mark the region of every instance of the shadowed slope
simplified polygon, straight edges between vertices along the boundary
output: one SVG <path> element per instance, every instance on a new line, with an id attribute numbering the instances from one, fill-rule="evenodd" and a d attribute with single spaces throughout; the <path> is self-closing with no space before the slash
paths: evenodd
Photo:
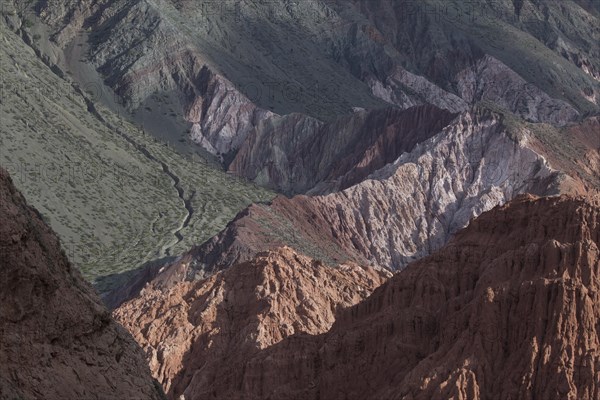
<path id="1" fill-rule="evenodd" d="M 37 399 L 41 398 L 51 400 L 105 398 L 126 399 L 140 398 L 158 400 L 164 396 L 151 377 L 140 350 L 129 334 L 114 321 L 93 290 L 70 264 L 61 248 L 57 237 L 41 219 L 37 211 L 27 206 L 24 199 L 16 190 L 6 172 L 0 169 L 0 398 Z"/>

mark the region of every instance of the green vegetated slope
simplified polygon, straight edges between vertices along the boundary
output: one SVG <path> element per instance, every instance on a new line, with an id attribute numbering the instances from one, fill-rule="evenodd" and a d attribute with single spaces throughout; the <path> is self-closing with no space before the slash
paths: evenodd
<path id="1" fill-rule="evenodd" d="M 70 258 L 90 281 L 137 268 L 143 263 L 179 253 L 217 233 L 240 210 L 250 203 L 271 199 L 272 193 L 233 178 L 209 165 L 180 155 L 170 148 L 145 135 L 118 115 L 92 103 L 86 94 L 51 70 L 20 37 L 0 21 L 1 130 L 0 141 L 0 164 L 10 172 L 16 185 L 59 235 Z M 110 280 L 102 280 L 106 286 L 116 283 Z"/>

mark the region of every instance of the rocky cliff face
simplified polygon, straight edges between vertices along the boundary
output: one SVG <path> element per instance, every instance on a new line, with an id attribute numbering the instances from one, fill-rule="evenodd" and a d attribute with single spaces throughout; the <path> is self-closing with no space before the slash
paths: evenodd
<path id="1" fill-rule="evenodd" d="M 598 200 L 547 199 L 534 201 L 522 198 L 513 205 L 495 210 L 476 221 L 442 252 L 416 264 L 395 278 L 364 303 L 346 313 L 322 342 L 318 353 L 324 363 L 316 362 L 327 377 L 316 384 L 319 394 L 326 398 L 343 395 L 359 398 L 485 398 L 526 397 L 592 399 L 598 396 L 598 319 L 599 215 Z M 386 366 L 372 369 L 356 381 L 357 374 L 327 367 L 333 365 L 352 365 L 348 370 L 367 371 L 371 365 Z M 336 349 L 350 349 L 340 353 L 347 363 L 335 358 Z M 268 359 L 282 360 L 275 349 Z M 335 379 L 351 384 L 335 388 Z M 389 387 L 368 393 L 373 388 L 385 386 Z M 281 364 L 276 370 L 285 370 Z M 359 332 L 351 333 L 355 326 Z"/>
<path id="2" fill-rule="evenodd" d="M 199 73 L 194 93 L 190 100 L 189 107 L 185 114 L 186 120 L 192 123 L 191 134 L 192 140 L 200 144 L 211 153 L 220 156 L 222 160 L 228 162 L 235 153 L 242 145 L 250 134 L 255 131 L 261 121 L 274 117 L 273 113 L 259 108 L 235 88 L 231 82 L 211 72 L 205 65 Z"/>
<path id="3" fill-rule="evenodd" d="M 191 382 L 201 382 L 208 387 L 223 378 L 216 373 L 223 360 L 234 360 L 244 354 L 267 348 L 290 336 L 301 333 L 317 335 L 325 332 L 331 327 L 339 311 L 363 300 L 388 277 L 388 273 L 350 264 L 337 267 L 330 267 L 301 255 L 288 248 L 283 248 L 275 251 L 261 254 L 250 262 L 244 263 L 203 280 L 165 285 L 173 271 L 165 271 L 135 299 L 122 305 L 114 314 L 134 336 L 146 351 L 154 375 L 164 386 L 172 398 L 177 398 Z"/>
<path id="4" fill-rule="evenodd" d="M 61 248 L 57 238 L 34 209 L 28 207 L 4 170 L 0 170 L 0 277 L 0 399 L 25 399 L 128 398 L 160 399 L 165 397 L 160 388 L 152 379 L 142 353 L 130 334 L 114 321 L 93 290 L 70 264 Z"/>
<path id="5" fill-rule="evenodd" d="M 326 124 L 301 114 L 295 114 L 268 120 L 255 129 L 245 142 L 230 165 L 229 170 L 237 175 L 244 176 L 260 184 L 287 194 L 332 192 L 342 190 L 360 182 L 372 173 L 397 159 L 402 154 L 410 151 L 418 144 L 437 134 L 454 119 L 457 115 L 429 105 L 402 110 L 393 108 L 359 112 Z"/>
<path id="6" fill-rule="evenodd" d="M 475 220 L 442 250 L 409 266 L 357 305 L 341 312 L 328 332 L 318 335 L 320 329 L 286 338 L 270 345 L 241 348 L 229 357 L 194 358 L 196 367 L 210 363 L 210 368 L 195 369 L 171 388 L 172 399 L 183 393 L 185 399 L 199 398 L 258 399 L 276 398 L 297 399 L 333 398 L 360 399 L 481 399 L 528 398 L 593 400 L 600 396 L 600 297 L 600 198 L 557 197 L 538 199 L 531 196 L 523 196 L 506 206 L 498 207 Z M 175 301 L 197 326 L 215 321 L 214 313 L 188 307 L 188 302 Z M 231 297 L 226 315 L 234 321 L 243 322 L 247 317 L 248 303 L 237 303 L 237 297 Z M 276 280 L 267 287 L 280 289 L 282 298 L 301 299 L 302 285 L 286 287 Z M 245 289 L 245 282 L 255 282 L 254 278 L 236 279 L 236 285 L 244 288 L 236 293 L 254 292 L 259 297 L 266 289 L 264 284 Z M 291 322 L 275 311 L 271 317 L 284 321 L 271 333 L 276 337 Z M 176 340 L 178 333 L 155 336 L 165 343 Z M 196 345 L 190 354 L 211 346 L 207 341 Z M 254 277 L 255 266 L 248 264 L 245 274 Z M 320 290 L 329 294 L 329 284 L 326 278 Z M 166 324 L 161 332 L 175 331 L 174 325 Z M 145 332 L 145 324 L 135 324 L 137 332 Z M 152 332 L 160 325 L 154 321 L 147 331 Z M 169 296 L 160 296 L 162 304 L 169 304 Z M 161 306 L 152 301 L 148 307 L 158 310 Z M 251 323 L 242 323 L 240 329 L 256 326 Z M 171 320 L 168 313 L 160 321 Z M 206 305 L 221 297 L 215 295 Z M 146 335 L 142 334 L 141 342 L 146 343 Z"/>

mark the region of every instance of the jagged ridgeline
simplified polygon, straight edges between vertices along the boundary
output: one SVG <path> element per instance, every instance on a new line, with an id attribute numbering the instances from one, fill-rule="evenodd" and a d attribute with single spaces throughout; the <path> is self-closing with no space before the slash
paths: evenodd
<path id="1" fill-rule="evenodd" d="M 37 22 L 35 12 L 14 6 L 9 2 L 2 2 L 3 7 L 0 22 L 0 70 L 2 94 L 0 98 L 1 115 L 0 164 L 8 170 L 17 186 L 58 234 L 69 257 L 91 281 L 134 269 L 147 262 L 177 254 L 217 233 L 240 209 L 253 202 L 270 199 L 271 193 L 226 174 L 198 156 L 183 156 L 169 145 L 160 141 L 131 124 L 116 111 L 102 105 L 98 94 L 89 89 L 104 89 L 100 86 L 83 87 L 57 65 L 62 51 L 49 43 L 44 27 Z M 100 282 L 100 289 L 111 286 L 124 276 L 115 275 Z"/>

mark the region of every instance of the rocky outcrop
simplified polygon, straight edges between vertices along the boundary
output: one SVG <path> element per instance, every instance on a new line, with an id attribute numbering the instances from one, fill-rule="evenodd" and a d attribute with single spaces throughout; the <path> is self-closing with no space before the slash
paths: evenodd
<path id="1" fill-rule="evenodd" d="M 278 398 L 293 399 L 485 399 L 528 398 L 594 400 L 600 395 L 600 214 L 600 198 L 555 197 L 539 199 L 522 195 L 509 205 L 495 208 L 476 219 L 443 249 L 431 256 L 412 264 L 379 288 L 369 297 L 355 306 L 340 312 L 330 330 L 326 334 L 305 333 L 291 336 L 269 346 L 250 346 L 220 359 L 192 357 L 198 367 L 211 360 L 210 368 L 196 369 L 170 388 L 171 397 L 197 398 L 258 399 Z M 238 296 L 230 298 L 227 315 L 233 320 L 243 322 L 254 303 L 237 303 Z M 175 301 L 197 326 L 214 321 L 214 312 L 203 313 L 201 308 L 187 311 L 188 302 Z M 252 278 L 235 280 L 244 292 L 264 293 L 265 286 L 244 287 Z M 170 333 L 159 340 L 169 342 L 178 336 Z M 134 322 L 136 331 L 142 331 L 146 325 Z M 246 274 L 253 277 L 255 271 L 249 264 Z M 256 325 L 249 323 L 238 328 L 237 332 Z M 328 292 L 329 286 L 326 280 L 320 290 Z M 191 354 L 210 343 L 195 346 Z M 162 305 L 169 303 L 168 297 L 161 296 Z M 291 322 L 274 312 L 273 317 Z M 286 288 L 274 282 L 270 287 Z M 152 302 L 151 309 L 162 307 Z M 150 324 L 150 332 L 159 324 Z"/>
<path id="2" fill-rule="evenodd" d="M 251 133 L 228 168 L 231 172 L 248 178 L 262 185 L 290 195 L 300 193 L 324 193 L 342 190 L 360 182 L 372 173 L 397 159 L 401 155 L 412 150 L 417 144 L 425 141 L 438 133 L 454 119 L 457 115 L 427 104 L 402 110 L 392 108 L 369 111 L 361 111 L 326 124 L 301 114 L 296 114 L 267 120 Z"/>
<path id="3" fill-rule="evenodd" d="M 485 56 L 472 67 L 460 72 L 456 77 L 459 95 L 470 104 L 482 101 L 490 102 L 514 113 L 529 122 L 544 122 L 559 125 L 565 125 L 569 122 L 576 120 L 579 114 L 571 105 L 564 101 L 553 99 L 534 85 L 526 81 L 504 64 L 490 56 Z"/>
<path id="4" fill-rule="evenodd" d="M 260 109 L 234 87 L 232 83 L 213 73 L 204 65 L 198 76 L 196 90 L 191 99 L 190 105 L 185 114 L 186 120 L 192 123 L 191 134 L 191 139 L 200 144 L 211 153 L 222 157 L 227 163 L 242 145 L 250 134 L 255 131 L 260 122 L 275 116 L 272 112 Z"/>
<path id="5" fill-rule="evenodd" d="M 270 347 L 288 337 L 300 333 L 316 335 L 326 332 L 332 325 L 338 312 L 363 300 L 388 277 L 389 273 L 352 265 L 333 267 L 297 254 L 289 248 L 282 248 L 275 251 L 261 254 L 250 262 L 237 265 L 228 270 L 196 282 L 181 282 L 167 288 L 162 284 L 167 277 L 160 276 L 135 299 L 123 305 L 114 312 L 115 317 L 126 326 L 145 350 L 153 373 L 173 399 L 177 398 L 191 382 L 213 382 L 220 379 L 215 373 L 223 361 Z"/>
<path id="6" fill-rule="evenodd" d="M 5 399 L 28 399 L 127 398 L 161 399 L 165 395 L 152 378 L 139 347 L 127 332 L 114 321 L 93 290 L 68 261 L 57 238 L 35 210 L 27 206 L 24 199 L 16 190 L 6 172 L 0 169 L 0 261 L 0 398 Z"/>
<path id="7" fill-rule="evenodd" d="M 404 109 L 421 104 L 432 104 L 451 112 L 459 112 L 467 110 L 469 106 L 468 100 L 460 97 L 443 89 L 422 76 L 410 72 L 396 65 L 380 77 L 373 75 L 367 74 L 365 79 L 375 96 Z"/>

